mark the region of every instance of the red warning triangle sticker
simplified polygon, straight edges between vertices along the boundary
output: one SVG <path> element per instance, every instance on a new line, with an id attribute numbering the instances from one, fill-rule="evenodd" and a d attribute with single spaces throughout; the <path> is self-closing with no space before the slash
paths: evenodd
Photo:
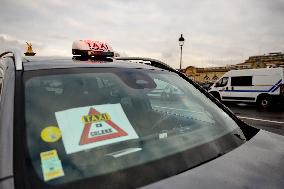
<path id="1" fill-rule="evenodd" d="M 89 136 L 90 130 L 91 132 L 91 127 L 93 123 L 86 123 L 83 130 L 79 144 L 79 145 L 83 145 L 87 144 L 111 139 L 124 136 L 127 136 L 128 134 L 113 122 L 111 120 L 105 121 L 103 121 L 107 124 L 112 128 L 118 132 L 106 134 L 100 136 L 90 137 Z M 90 108 L 89 115 L 97 115 L 102 114 L 93 108 Z"/>

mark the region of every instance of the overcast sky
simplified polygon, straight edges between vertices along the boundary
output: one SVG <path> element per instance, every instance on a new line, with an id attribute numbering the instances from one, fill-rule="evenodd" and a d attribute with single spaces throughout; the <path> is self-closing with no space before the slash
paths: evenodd
<path id="1" fill-rule="evenodd" d="M 200 0 L 196 1 L 190 0 L 171 1 L 163 0 L 92 0 L 14 0 L 0 0 L 0 49 L 6 47 L 18 47 L 25 51 L 25 41 L 32 42 L 37 55 L 54 55 L 71 56 L 71 49 L 72 41 L 78 39 L 93 39 L 106 41 L 112 45 L 113 49 L 123 55 L 132 56 L 141 56 L 155 58 L 162 60 L 174 67 L 178 67 L 180 50 L 178 44 L 178 38 L 182 32 L 185 38 L 183 62 L 183 67 L 191 65 L 199 67 L 214 66 L 222 66 L 228 64 L 242 63 L 248 56 L 275 52 L 284 51 L 284 0 Z"/>

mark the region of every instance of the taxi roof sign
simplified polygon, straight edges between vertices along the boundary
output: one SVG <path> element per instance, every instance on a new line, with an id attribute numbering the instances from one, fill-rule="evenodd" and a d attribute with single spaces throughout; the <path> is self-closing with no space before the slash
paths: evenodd
<path id="1" fill-rule="evenodd" d="M 108 43 L 100 41 L 90 40 L 77 40 L 73 42 L 72 47 L 72 53 L 75 57 L 76 55 L 83 56 L 89 56 L 106 57 L 113 57 L 114 55 L 113 49 L 112 48 Z"/>

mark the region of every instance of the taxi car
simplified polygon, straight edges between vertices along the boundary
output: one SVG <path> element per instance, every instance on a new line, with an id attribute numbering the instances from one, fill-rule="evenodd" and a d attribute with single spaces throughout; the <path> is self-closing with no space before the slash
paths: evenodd
<path id="1" fill-rule="evenodd" d="M 118 58 L 95 56 L 97 52 L 80 55 L 80 51 L 73 51 L 76 57 L 63 59 L 53 58 L 24 58 L 16 51 L 10 50 L 0 54 L 1 91 L 0 112 L 0 189 L 52 189 L 79 188 L 83 189 L 96 188 L 135 188 L 139 187 L 150 188 L 284 188 L 284 137 L 253 128 L 241 121 L 215 98 L 185 76 L 167 65 L 151 59 L 133 62 L 128 58 Z M 165 97 L 151 95 L 152 91 L 163 87 L 166 83 L 178 89 L 181 93 L 170 93 Z"/>

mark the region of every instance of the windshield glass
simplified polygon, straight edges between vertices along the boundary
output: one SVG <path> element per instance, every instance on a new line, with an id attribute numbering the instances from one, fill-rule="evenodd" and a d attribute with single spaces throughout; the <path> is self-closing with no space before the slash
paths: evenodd
<path id="1" fill-rule="evenodd" d="M 79 183 L 78 187 L 101 178 L 100 184 L 106 182 L 113 188 L 119 186 L 114 183 L 123 182 L 130 183 L 134 186 L 140 186 L 181 172 L 218 156 L 233 149 L 243 143 L 239 136 L 243 135 L 236 123 L 222 110 L 196 88 L 176 74 L 165 71 L 159 71 L 138 69 L 92 68 L 80 68 L 75 69 L 66 69 L 34 71 L 24 72 L 25 86 L 25 122 L 29 164 L 28 170 L 32 170 L 30 178 L 35 185 L 40 183 L 42 188 L 71 183 Z M 136 171 L 142 171 L 144 176 L 131 174 Z"/>

